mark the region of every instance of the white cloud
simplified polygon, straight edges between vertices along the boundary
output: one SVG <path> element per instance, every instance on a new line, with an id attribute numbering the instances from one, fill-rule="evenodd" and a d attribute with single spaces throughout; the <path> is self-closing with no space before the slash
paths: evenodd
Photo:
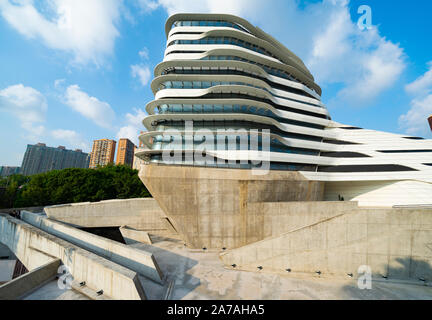
<path id="1" fill-rule="evenodd" d="M 426 94 L 432 91 L 432 61 L 430 61 L 429 63 L 428 61 L 429 70 L 423 75 L 410 84 L 406 85 L 405 89 L 408 93 L 413 94 Z"/>
<path id="2" fill-rule="evenodd" d="M 432 115 L 432 94 L 430 94 L 425 97 L 420 99 L 416 99 L 412 100 L 411 105 L 411 109 L 405 114 L 400 116 L 399 121 L 400 126 L 405 129 L 408 134 L 428 134 L 430 131 L 428 123 L 427 118 Z"/>
<path id="3" fill-rule="evenodd" d="M 218 1 L 210 0 L 139 0 L 139 3 L 145 11 L 151 11 L 161 7 L 166 10 L 169 15 L 180 12 L 217 13 L 227 13 L 239 15 L 245 14 L 254 10 L 255 6 L 260 1 L 256 0 L 216 0 Z"/>
<path id="4" fill-rule="evenodd" d="M 411 83 L 405 86 L 406 91 L 414 96 L 413 100 L 411 102 L 411 109 L 405 114 L 400 116 L 399 121 L 400 127 L 405 129 L 408 134 L 421 134 L 425 135 L 429 133 L 430 129 L 427 120 L 428 117 L 432 115 L 432 62 L 428 62 L 429 70 L 423 75 Z"/>
<path id="5" fill-rule="evenodd" d="M 134 109 L 134 114 L 128 113 L 125 115 L 126 121 L 126 125 L 121 128 L 120 129 L 117 135 L 117 139 L 124 138 L 128 138 L 138 146 L 139 145 L 138 141 L 138 137 L 141 131 L 145 131 L 143 126 L 142 121 L 147 115 L 142 109 Z"/>
<path id="6" fill-rule="evenodd" d="M 147 60 L 149 59 L 149 52 L 148 48 L 144 47 L 140 52 L 139 50 L 139 56 L 144 59 Z"/>
<path id="7" fill-rule="evenodd" d="M 380 35 L 376 25 L 368 30 L 362 31 L 358 28 L 357 23 L 351 19 L 348 1 L 340 1 L 334 0 L 312 5 L 306 9 L 309 19 L 313 18 L 312 27 L 309 34 L 302 34 L 305 39 L 312 38 L 311 47 L 307 52 L 311 52 L 305 60 L 315 76 L 318 83 L 323 85 L 332 84 L 341 84 L 343 87 L 338 94 L 338 99 L 351 105 L 355 104 L 366 103 L 374 99 L 380 94 L 391 87 L 399 78 L 405 67 L 403 49 Z"/>
<path id="8" fill-rule="evenodd" d="M 151 78 L 151 73 L 149 67 L 141 64 L 139 65 L 132 65 L 131 68 L 131 73 L 132 77 L 137 78 L 138 78 L 142 86 L 146 86 L 149 82 Z"/>
<path id="9" fill-rule="evenodd" d="M 21 127 L 27 131 L 31 140 L 35 140 L 44 133 L 45 128 L 41 123 L 45 122 L 45 117 L 48 106 L 45 97 L 37 90 L 31 87 L 26 87 L 21 84 L 17 84 L 8 87 L 0 91 L 0 111 L 5 111 L 11 114 L 19 120 L 21 124 Z"/>
<path id="10" fill-rule="evenodd" d="M 358 103 L 365 102 L 372 100 L 382 92 L 391 87 L 399 78 L 405 67 L 402 56 L 402 50 L 390 42 L 380 39 L 378 46 L 375 51 L 363 53 L 363 57 L 361 60 L 361 74 L 355 75 L 354 79 L 347 81 L 347 87 L 340 91 L 339 96 L 345 98 L 344 100 L 352 102 L 355 101 Z"/>
<path id="11" fill-rule="evenodd" d="M 51 136 L 57 140 L 63 141 L 68 143 L 68 148 L 79 149 L 83 150 L 84 151 L 90 150 L 89 144 L 81 137 L 81 135 L 74 131 L 72 130 L 59 129 L 51 131 Z"/>
<path id="12" fill-rule="evenodd" d="M 54 87 L 57 89 L 62 89 L 65 83 L 66 83 L 66 79 L 58 79 L 54 81 Z"/>
<path id="13" fill-rule="evenodd" d="M 91 62 L 101 66 L 107 56 L 112 53 L 115 40 L 119 35 L 116 24 L 120 16 L 120 7 L 123 2 L 116 0 L 97 0 L 87 1 L 65 0 L 51 0 L 40 4 L 38 9 L 32 0 L 22 0 L 18 1 L 0 0 L 0 13 L 7 22 L 20 33 L 28 38 L 41 40 L 47 47 L 72 53 L 74 57 L 74 62 L 78 64 L 84 64 Z"/>
<path id="14" fill-rule="evenodd" d="M 303 4 L 297 1 L 273 0 L 269 1 L 193 0 L 141 0 L 141 5 L 149 11 L 159 7 L 165 9 L 169 15 L 181 12 L 194 12 L 227 13 L 241 16 L 270 34 L 284 44 L 291 50 L 299 55 L 316 79 L 317 83 L 325 89 L 326 85 L 337 84 L 341 88 L 334 103 L 364 104 L 372 100 L 394 85 L 399 78 L 405 67 L 403 48 L 381 36 L 376 25 L 369 30 L 361 31 L 357 25 L 357 20 L 361 15 L 350 15 L 350 2 L 346 0 L 323 0 L 319 2 Z"/>
<path id="15" fill-rule="evenodd" d="M 112 125 L 115 119 L 115 114 L 111 107 L 108 103 L 101 101 L 94 97 L 88 95 L 86 92 L 82 91 L 78 85 L 70 85 L 66 90 L 65 97 L 65 104 L 82 115 L 88 119 L 92 121 L 99 126 L 105 128 L 111 128 Z"/>

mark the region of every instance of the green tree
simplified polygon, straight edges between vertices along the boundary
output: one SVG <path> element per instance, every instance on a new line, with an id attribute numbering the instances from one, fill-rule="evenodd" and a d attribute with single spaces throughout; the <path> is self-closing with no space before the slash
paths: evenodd
<path id="1" fill-rule="evenodd" d="M 60 170 L 56 170 L 41 174 L 31 176 L 28 183 L 24 184 L 21 189 L 17 189 L 14 203 L 14 207 L 42 206 L 69 203 L 92 201 L 98 201 L 112 199 L 122 199 L 146 197 L 151 196 L 138 177 L 138 171 L 125 166 L 119 166 L 109 165 L 109 166 L 93 169 L 81 169 L 75 168 Z"/>
<path id="2" fill-rule="evenodd" d="M 28 182 L 29 178 L 22 175 L 16 174 L 17 175 L 12 175 L 8 177 L 2 178 L 0 180 L 0 208 L 8 208 L 13 207 L 13 205 L 20 188 Z"/>

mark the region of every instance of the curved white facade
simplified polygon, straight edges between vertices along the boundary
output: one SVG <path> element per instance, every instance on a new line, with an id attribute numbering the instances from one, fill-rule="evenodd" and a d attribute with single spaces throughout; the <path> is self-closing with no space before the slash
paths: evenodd
<path id="1" fill-rule="evenodd" d="M 156 67 L 152 88 L 156 98 L 145 107 L 149 115 L 143 122 L 147 130 L 140 138 L 150 150 L 138 152 L 138 156 L 150 162 L 163 163 L 163 153 L 175 146 L 168 133 L 174 129 L 182 136 L 182 142 L 175 147 L 184 153 L 191 150 L 199 149 L 206 143 L 205 155 L 219 160 L 210 166 L 248 169 L 264 157 L 270 161 L 270 169 L 299 171 L 310 180 L 329 182 L 325 197 L 329 200 L 336 200 L 342 196 L 346 200 L 357 200 L 366 205 L 399 204 L 432 204 L 432 141 L 407 136 L 351 127 L 332 121 L 324 104 L 320 101 L 321 89 L 314 81 L 313 76 L 300 59 L 276 40 L 241 18 L 229 15 L 199 14 L 178 14 L 170 17 L 166 23 L 167 45 L 164 61 Z M 228 146 L 222 150 L 217 146 L 209 149 L 209 139 L 196 131 L 204 129 L 214 133 L 216 140 L 220 129 L 235 130 L 239 136 L 246 136 L 246 146 L 236 140 L 234 147 Z M 252 148 L 251 130 L 258 130 L 258 140 L 262 145 L 257 150 Z M 203 166 L 194 158 L 188 160 L 184 157 L 174 164 Z M 269 149 L 264 149 L 264 139 L 269 140 Z M 190 136 L 190 144 L 185 143 Z M 187 126 L 192 121 L 193 127 Z"/>

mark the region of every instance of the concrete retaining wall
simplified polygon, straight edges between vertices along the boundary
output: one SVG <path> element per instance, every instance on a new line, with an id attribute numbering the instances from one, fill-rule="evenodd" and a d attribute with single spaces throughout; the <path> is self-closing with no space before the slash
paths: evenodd
<path id="1" fill-rule="evenodd" d="M 145 299 L 145 294 L 140 281 L 136 273 L 117 264 L 76 246 L 70 243 L 60 239 L 26 223 L 3 214 L 0 214 L 0 242 L 8 246 L 20 260 L 30 271 L 47 263 L 55 259 L 60 259 L 65 265 L 69 267 L 71 275 L 79 282 L 85 281 L 87 286 L 93 290 L 98 291 L 102 289 L 106 295 L 114 299 L 119 299 L 134 300 Z"/>
<path id="2" fill-rule="evenodd" d="M 45 207 L 44 211 L 50 219 L 59 221 L 81 227 L 89 228 L 98 227 L 119 227 L 125 225 L 141 230 L 166 230 L 166 226 L 162 218 L 166 217 L 155 200 L 151 198 L 141 198 L 139 199 L 112 200 L 90 203 L 92 202 L 69 204 Z"/>
<path id="3" fill-rule="evenodd" d="M 152 253 L 147 252 L 143 250 L 138 250 L 118 242 L 95 235 L 75 228 L 56 221 L 51 220 L 39 215 L 24 211 L 21 214 L 21 219 L 26 222 L 48 233 L 56 236 L 80 247 L 103 257 L 151 279 L 159 283 L 163 283 L 163 275 Z"/>
<path id="4" fill-rule="evenodd" d="M 332 218 L 319 217 L 323 202 L 304 204 L 309 206 L 306 219 L 312 219 L 304 227 L 299 223 L 293 222 L 292 231 L 273 237 L 221 254 L 221 258 L 226 266 L 231 266 L 235 264 L 238 269 L 258 271 L 261 266 L 262 270 L 286 274 L 288 268 L 291 272 L 308 273 L 314 274 L 319 271 L 323 274 L 346 276 L 350 274 L 357 275 L 358 268 L 362 265 L 371 266 L 374 277 L 401 279 L 432 280 L 432 209 L 386 209 L 358 208 L 338 211 Z M 291 204 L 281 203 L 267 203 L 261 205 L 262 210 L 270 211 L 277 210 L 282 213 L 291 208 Z M 325 210 L 331 210 L 331 205 L 325 202 L 324 206 L 330 206 Z"/>

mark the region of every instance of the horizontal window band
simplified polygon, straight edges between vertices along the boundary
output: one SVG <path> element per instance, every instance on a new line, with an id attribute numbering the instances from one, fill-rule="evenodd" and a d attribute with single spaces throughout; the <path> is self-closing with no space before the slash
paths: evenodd
<path id="1" fill-rule="evenodd" d="M 339 173 L 345 173 L 366 172 L 393 172 L 414 171 L 418 171 L 418 170 L 408 167 L 400 165 L 389 164 L 387 165 L 352 165 L 330 166 L 318 166 L 318 172 Z"/>
<path id="2" fill-rule="evenodd" d="M 228 27 L 243 31 L 250 34 L 248 30 L 241 26 L 235 23 L 230 22 L 221 20 L 193 20 L 195 21 L 187 20 L 179 20 L 181 21 L 177 21 L 172 24 L 171 29 L 177 27 Z"/>
<path id="3" fill-rule="evenodd" d="M 428 153 L 432 152 L 432 149 L 420 149 L 418 150 L 377 150 L 377 152 L 384 153 Z"/>
<path id="4" fill-rule="evenodd" d="M 415 140 L 426 140 L 424 138 L 420 137 L 403 137 L 404 139 Z"/>
<path id="5" fill-rule="evenodd" d="M 317 99 L 311 95 L 303 90 L 283 85 L 272 81 L 264 77 L 261 77 L 251 73 L 239 70 L 225 69 L 216 70 L 212 69 L 208 70 L 209 69 L 181 69 L 176 68 L 165 71 L 164 75 L 174 74 L 195 75 L 236 75 L 245 76 L 260 80 L 265 82 L 273 88 L 284 91 L 314 99 Z M 317 106 L 300 100 L 295 101 L 315 106 Z"/>
<path id="6" fill-rule="evenodd" d="M 200 163 L 202 159 L 196 160 L 194 156 L 193 159 L 188 159 L 189 161 L 192 160 L 192 163 L 188 162 L 184 154 L 183 154 L 181 158 L 176 161 L 175 165 L 184 165 L 198 167 L 216 167 L 229 168 L 246 169 L 250 169 L 254 168 L 261 167 L 261 164 L 255 165 L 251 161 L 231 160 L 231 161 L 209 156 L 209 160 L 214 160 L 214 165 Z M 316 165 L 311 164 L 307 164 L 276 162 L 270 162 L 270 170 L 297 171 L 302 171 L 315 172 L 317 167 Z M 161 155 L 150 155 L 150 161 L 160 164 L 172 165 L 172 163 L 164 163 Z"/>
<path id="7" fill-rule="evenodd" d="M 361 130 L 364 128 L 356 127 L 340 127 L 340 129 L 349 130 Z"/>
<path id="8" fill-rule="evenodd" d="M 191 100 L 214 99 L 231 99 L 236 98 L 262 102 L 270 105 L 277 109 L 282 110 L 289 111 L 294 113 L 306 115 L 315 117 L 323 119 L 328 119 L 328 115 L 313 112 L 294 108 L 280 105 L 275 103 L 272 101 L 267 99 L 245 94 L 231 93 L 209 93 L 202 96 L 196 97 L 184 97 Z M 165 99 L 183 98 L 178 96 L 167 96 L 159 100 L 163 101 Z"/>
<path id="9" fill-rule="evenodd" d="M 311 128 L 315 129 L 324 130 L 325 126 L 318 124 L 299 120 L 295 120 L 287 118 L 283 118 L 275 114 L 270 110 L 264 111 L 263 112 L 264 108 L 258 108 L 254 106 L 235 105 L 233 106 L 225 105 L 217 106 L 205 104 L 199 105 L 178 105 L 180 106 L 166 104 L 168 105 L 162 105 L 158 107 L 158 114 L 210 114 L 218 114 L 222 113 L 227 114 L 247 114 L 268 117 L 277 121 L 280 123 L 295 125 L 307 128 Z"/>
<path id="10" fill-rule="evenodd" d="M 350 142 L 346 141 L 338 140 L 334 140 L 324 139 L 323 142 L 324 143 L 332 144 L 337 145 L 361 145 L 361 143 Z"/>
<path id="11" fill-rule="evenodd" d="M 271 125 L 262 124 L 254 122 L 227 120 L 228 121 L 201 120 L 199 121 L 193 121 L 194 128 L 199 129 L 219 129 L 244 129 L 249 130 L 258 129 L 256 130 L 269 129 L 273 133 L 285 138 L 292 138 L 304 140 L 309 141 L 320 142 L 322 141 L 322 137 L 294 133 L 283 131 Z M 163 132 L 170 129 L 170 128 L 180 130 L 184 129 L 185 121 L 181 120 L 171 121 L 173 120 L 162 120 L 155 124 L 155 131 L 159 131 Z"/>
<path id="12" fill-rule="evenodd" d="M 370 156 L 361 153 L 355 152 L 323 152 L 319 155 L 324 157 L 339 158 L 370 158 Z"/>

